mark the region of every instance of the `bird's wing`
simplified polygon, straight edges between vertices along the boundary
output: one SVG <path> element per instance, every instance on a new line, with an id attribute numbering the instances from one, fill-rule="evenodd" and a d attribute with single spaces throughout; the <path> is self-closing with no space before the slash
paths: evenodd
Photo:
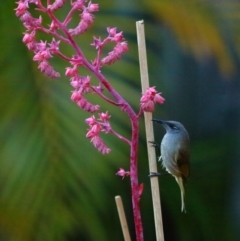
<path id="1" fill-rule="evenodd" d="M 175 156 L 175 159 L 178 166 L 183 177 L 183 178 L 187 179 L 189 175 L 190 166 L 189 159 L 189 152 L 188 150 L 180 149 Z"/>

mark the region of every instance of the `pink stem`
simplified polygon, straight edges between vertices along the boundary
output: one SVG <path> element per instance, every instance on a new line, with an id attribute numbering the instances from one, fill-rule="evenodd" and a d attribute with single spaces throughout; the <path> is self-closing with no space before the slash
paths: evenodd
<path id="1" fill-rule="evenodd" d="M 133 211 L 135 227 L 136 236 L 136 240 L 138 241 L 142 241 L 144 240 L 143 233 L 143 229 L 141 217 L 140 207 L 139 203 L 140 199 L 139 193 L 138 172 L 137 158 L 138 146 L 139 124 L 137 118 L 133 118 L 135 119 L 131 119 L 132 123 L 132 140 L 131 144 L 130 161 L 130 178 L 131 182 L 132 200 Z"/>
<path id="2" fill-rule="evenodd" d="M 113 130 L 111 128 L 111 133 L 117 137 L 124 142 L 125 142 L 130 146 L 131 146 L 131 142 L 127 139 L 119 134 Z"/>

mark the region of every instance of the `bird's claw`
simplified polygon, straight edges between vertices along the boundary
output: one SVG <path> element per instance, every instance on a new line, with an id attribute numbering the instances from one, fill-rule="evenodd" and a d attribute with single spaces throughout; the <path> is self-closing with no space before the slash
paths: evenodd
<path id="1" fill-rule="evenodd" d="M 151 173 L 147 176 L 152 177 L 154 177 L 162 175 L 161 173 L 155 172 L 149 172 Z"/>
<path id="2" fill-rule="evenodd" d="M 153 172 L 149 172 L 151 173 L 147 176 L 152 177 L 161 176 L 165 175 L 169 175 L 169 173 L 165 173 Z"/>
<path id="3" fill-rule="evenodd" d="M 153 145 L 151 146 L 158 147 L 159 149 L 160 145 L 155 141 L 147 141 Z"/>

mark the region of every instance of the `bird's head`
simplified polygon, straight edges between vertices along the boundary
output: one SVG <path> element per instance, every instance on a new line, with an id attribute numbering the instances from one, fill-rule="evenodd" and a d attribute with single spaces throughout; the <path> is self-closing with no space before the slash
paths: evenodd
<path id="1" fill-rule="evenodd" d="M 188 133 L 187 132 L 185 128 L 180 122 L 174 121 L 169 121 L 158 119 L 152 119 L 152 121 L 159 123 L 163 125 L 167 132 L 168 133 L 173 133 L 171 134 L 184 132 Z"/>

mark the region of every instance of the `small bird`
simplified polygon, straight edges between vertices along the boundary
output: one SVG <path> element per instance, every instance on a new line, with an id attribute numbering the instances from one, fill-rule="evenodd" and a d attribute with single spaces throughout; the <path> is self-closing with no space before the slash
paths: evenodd
<path id="1" fill-rule="evenodd" d="M 161 155 L 158 161 L 162 160 L 162 164 L 165 169 L 169 173 L 174 176 L 180 188 L 181 194 L 181 208 L 182 212 L 186 212 L 185 201 L 185 185 L 186 181 L 189 176 L 190 162 L 189 164 L 190 150 L 189 146 L 190 144 L 189 136 L 187 131 L 181 123 L 174 121 L 167 121 L 159 119 L 153 119 L 152 121 L 162 124 L 165 129 L 166 129 L 166 133 L 163 138 L 161 144 Z M 151 173 L 150 177 L 151 176 L 160 175 L 159 173 Z M 152 142 L 154 146 L 160 146 L 156 142 Z"/>

